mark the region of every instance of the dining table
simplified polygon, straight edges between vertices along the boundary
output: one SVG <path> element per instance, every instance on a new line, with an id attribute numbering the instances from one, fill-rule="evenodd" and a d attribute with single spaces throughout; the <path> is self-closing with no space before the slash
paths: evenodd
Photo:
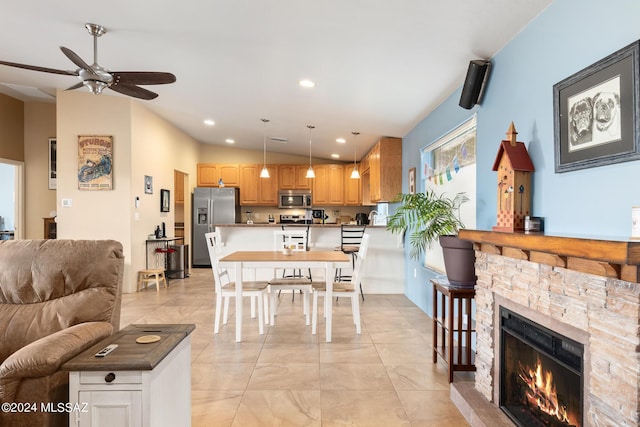
<path id="1" fill-rule="evenodd" d="M 309 268 L 325 270 L 326 293 L 325 300 L 332 301 L 334 272 L 336 268 L 347 268 L 352 264 L 349 256 L 341 251 L 325 250 L 311 250 L 309 251 L 295 251 L 286 253 L 282 251 L 235 251 L 219 259 L 219 266 L 235 270 L 236 285 L 235 289 L 236 293 L 235 303 L 236 307 L 236 342 L 242 342 L 242 294 L 243 270 L 248 269 L 278 268 L 297 269 L 305 269 Z M 326 342 L 331 342 L 332 318 L 332 304 L 326 304 Z"/>

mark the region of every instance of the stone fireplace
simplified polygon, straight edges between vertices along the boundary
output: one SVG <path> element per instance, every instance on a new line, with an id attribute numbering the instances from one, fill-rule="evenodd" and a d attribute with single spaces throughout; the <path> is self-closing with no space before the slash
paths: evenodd
<path id="1" fill-rule="evenodd" d="M 502 310 L 540 326 L 545 330 L 568 340 L 566 346 L 572 351 L 579 346 L 582 352 L 581 393 L 580 426 L 636 426 L 640 424 L 640 290 L 638 268 L 640 261 L 640 242 L 612 241 L 464 230 L 460 238 L 474 241 L 476 249 L 476 322 L 477 338 L 476 371 L 473 389 L 497 409 L 505 397 L 500 395 L 504 357 L 501 338 Z"/>

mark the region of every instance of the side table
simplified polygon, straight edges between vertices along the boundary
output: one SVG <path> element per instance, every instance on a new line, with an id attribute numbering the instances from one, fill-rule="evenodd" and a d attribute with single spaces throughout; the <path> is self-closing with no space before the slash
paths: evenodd
<path id="1" fill-rule="evenodd" d="M 457 287 L 452 285 L 445 279 L 432 279 L 433 289 L 433 363 L 437 363 L 437 356 L 442 357 L 448 365 L 449 383 L 453 382 L 454 371 L 475 371 L 475 353 L 472 349 L 471 342 L 475 329 L 471 314 L 472 302 L 475 296 L 475 287 Z M 438 298 L 440 298 L 440 309 L 439 311 Z"/>
<path id="2" fill-rule="evenodd" d="M 191 426 L 191 350 L 190 333 L 196 328 L 192 323 L 171 325 L 130 325 L 83 352 L 63 365 L 61 369 L 69 371 L 69 406 L 74 409 L 69 418 L 69 427 L 96 427 L 156 427 Z M 110 344 L 118 344 L 117 348 L 105 357 L 94 357 L 95 353 Z M 154 334 L 160 337 L 160 341 L 144 344 L 136 343 L 137 338 Z"/>

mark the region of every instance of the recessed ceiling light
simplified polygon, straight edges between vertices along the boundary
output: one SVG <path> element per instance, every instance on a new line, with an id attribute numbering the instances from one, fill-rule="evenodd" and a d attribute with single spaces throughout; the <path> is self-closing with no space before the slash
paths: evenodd
<path id="1" fill-rule="evenodd" d="M 343 138 L 337 138 L 336 141 L 338 143 L 346 143 L 346 140 Z"/>
<path id="2" fill-rule="evenodd" d="M 334 158 L 338 158 L 341 156 L 338 154 L 334 154 L 336 153 L 330 155 L 332 156 L 330 157 Z"/>
<path id="3" fill-rule="evenodd" d="M 307 88 L 311 88 L 315 87 L 315 83 L 313 81 L 306 79 L 304 79 L 299 81 L 300 86 Z"/>
<path id="4" fill-rule="evenodd" d="M 209 126 L 213 126 L 215 125 L 215 121 L 210 119 L 205 119 L 204 122 L 205 125 Z"/>
<path id="5" fill-rule="evenodd" d="M 234 141 L 236 140 L 232 139 L 229 138 L 225 140 L 226 143 L 233 144 L 236 142 Z"/>

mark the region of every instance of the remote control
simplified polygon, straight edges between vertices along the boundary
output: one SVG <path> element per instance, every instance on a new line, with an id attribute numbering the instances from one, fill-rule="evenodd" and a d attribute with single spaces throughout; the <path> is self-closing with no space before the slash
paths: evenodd
<path id="1" fill-rule="evenodd" d="M 104 348 L 95 354 L 95 357 L 104 357 L 116 349 L 119 346 L 116 344 L 112 344 Z"/>

